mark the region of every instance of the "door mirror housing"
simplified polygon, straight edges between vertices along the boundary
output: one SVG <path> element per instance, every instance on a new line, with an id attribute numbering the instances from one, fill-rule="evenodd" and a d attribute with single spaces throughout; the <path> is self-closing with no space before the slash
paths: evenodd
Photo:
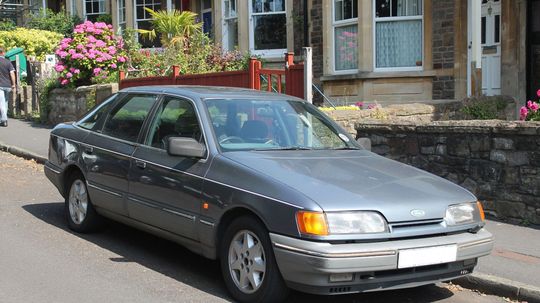
<path id="1" fill-rule="evenodd" d="M 186 137 L 169 137 L 168 140 L 168 144 L 167 151 L 169 155 L 175 156 L 179 156 L 193 158 L 203 158 L 206 153 L 206 147 L 202 144 L 192 138 Z"/>

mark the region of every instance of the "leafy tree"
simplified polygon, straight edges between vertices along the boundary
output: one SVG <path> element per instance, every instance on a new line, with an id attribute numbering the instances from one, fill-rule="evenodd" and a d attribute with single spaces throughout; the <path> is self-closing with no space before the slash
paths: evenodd
<path id="1" fill-rule="evenodd" d="M 32 29 L 37 29 L 51 31 L 59 33 L 65 36 L 69 36 L 72 34 L 74 26 L 82 22 L 80 18 L 76 16 L 72 16 L 64 10 L 60 12 L 56 13 L 49 9 L 41 9 L 37 12 L 33 12 L 28 15 L 26 27 Z"/>

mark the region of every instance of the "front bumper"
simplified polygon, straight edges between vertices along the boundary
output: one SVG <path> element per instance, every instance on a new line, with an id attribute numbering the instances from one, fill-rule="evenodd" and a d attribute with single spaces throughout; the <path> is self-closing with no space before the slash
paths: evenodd
<path id="1" fill-rule="evenodd" d="M 471 273 L 477 262 L 477 258 L 489 254 L 494 246 L 492 236 L 486 229 L 482 229 L 476 233 L 465 233 L 443 236 L 369 243 L 332 244 L 323 242 L 308 241 L 275 234 L 270 234 L 277 263 L 282 275 L 289 287 L 309 293 L 324 294 L 335 294 L 410 287 L 434 283 L 439 281 L 448 280 Z M 457 254 L 454 262 L 409 268 L 398 269 L 399 250 L 457 244 Z M 352 275 L 352 280 L 339 282 L 330 282 L 330 276 L 340 276 L 340 274 Z"/>

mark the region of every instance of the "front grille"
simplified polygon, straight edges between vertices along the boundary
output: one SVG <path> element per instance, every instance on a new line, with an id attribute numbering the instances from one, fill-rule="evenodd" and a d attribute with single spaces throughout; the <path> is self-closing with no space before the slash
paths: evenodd
<path id="1" fill-rule="evenodd" d="M 374 277 L 372 278 L 382 278 L 399 275 L 405 275 L 426 272 L 446 269 L 449 267 L 448 263 L 445 264 L 441 264 L 417 267 L 401 269 L 390 270 L 374 272 L 372 276 Z"/>
<path id="2" fill-rule="evenodd" d="M 432 225 L 435 226 L 440 225 L 443 221 L 443 219 L 433 219 L 429 220 L 420 220 L 416 221 L 398 222 L 392 223 L 388 225 L 392 229 L 390 230 L 402 229 L 418 227 L 423 227 Z"/>

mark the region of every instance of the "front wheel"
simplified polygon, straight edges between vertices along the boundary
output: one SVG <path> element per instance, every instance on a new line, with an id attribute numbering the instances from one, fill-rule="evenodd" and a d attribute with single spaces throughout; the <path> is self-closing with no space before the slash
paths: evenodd
<path id="1" fill-rule="evenodd" d="M 234 298 L 240 302 L 279 302 L 284 300 L 288 294 L 288 289 L 285 284 L 277 266 L 274 256 L 269 237 L 268 232 L 259 221 L 251 217 L 242 217 L 233 221 L 226 229 L 221 247 L 220 254 L 221 269 L 227 288 Z"/>
<path id="2" fill-rule="evenodd" d="M 98 228 L 101 223 L 101 217 L 97 214 L 92 205 L 89 197 L 85 180 L 83 176 L 79 173 L 74 173 L 70 178 L 68 182 L 69 189 L 65 198 L 65 209 L 66 217 L 68 222 L 69 228 L 77 232 L 84 233 L 93 231 Z"/>

